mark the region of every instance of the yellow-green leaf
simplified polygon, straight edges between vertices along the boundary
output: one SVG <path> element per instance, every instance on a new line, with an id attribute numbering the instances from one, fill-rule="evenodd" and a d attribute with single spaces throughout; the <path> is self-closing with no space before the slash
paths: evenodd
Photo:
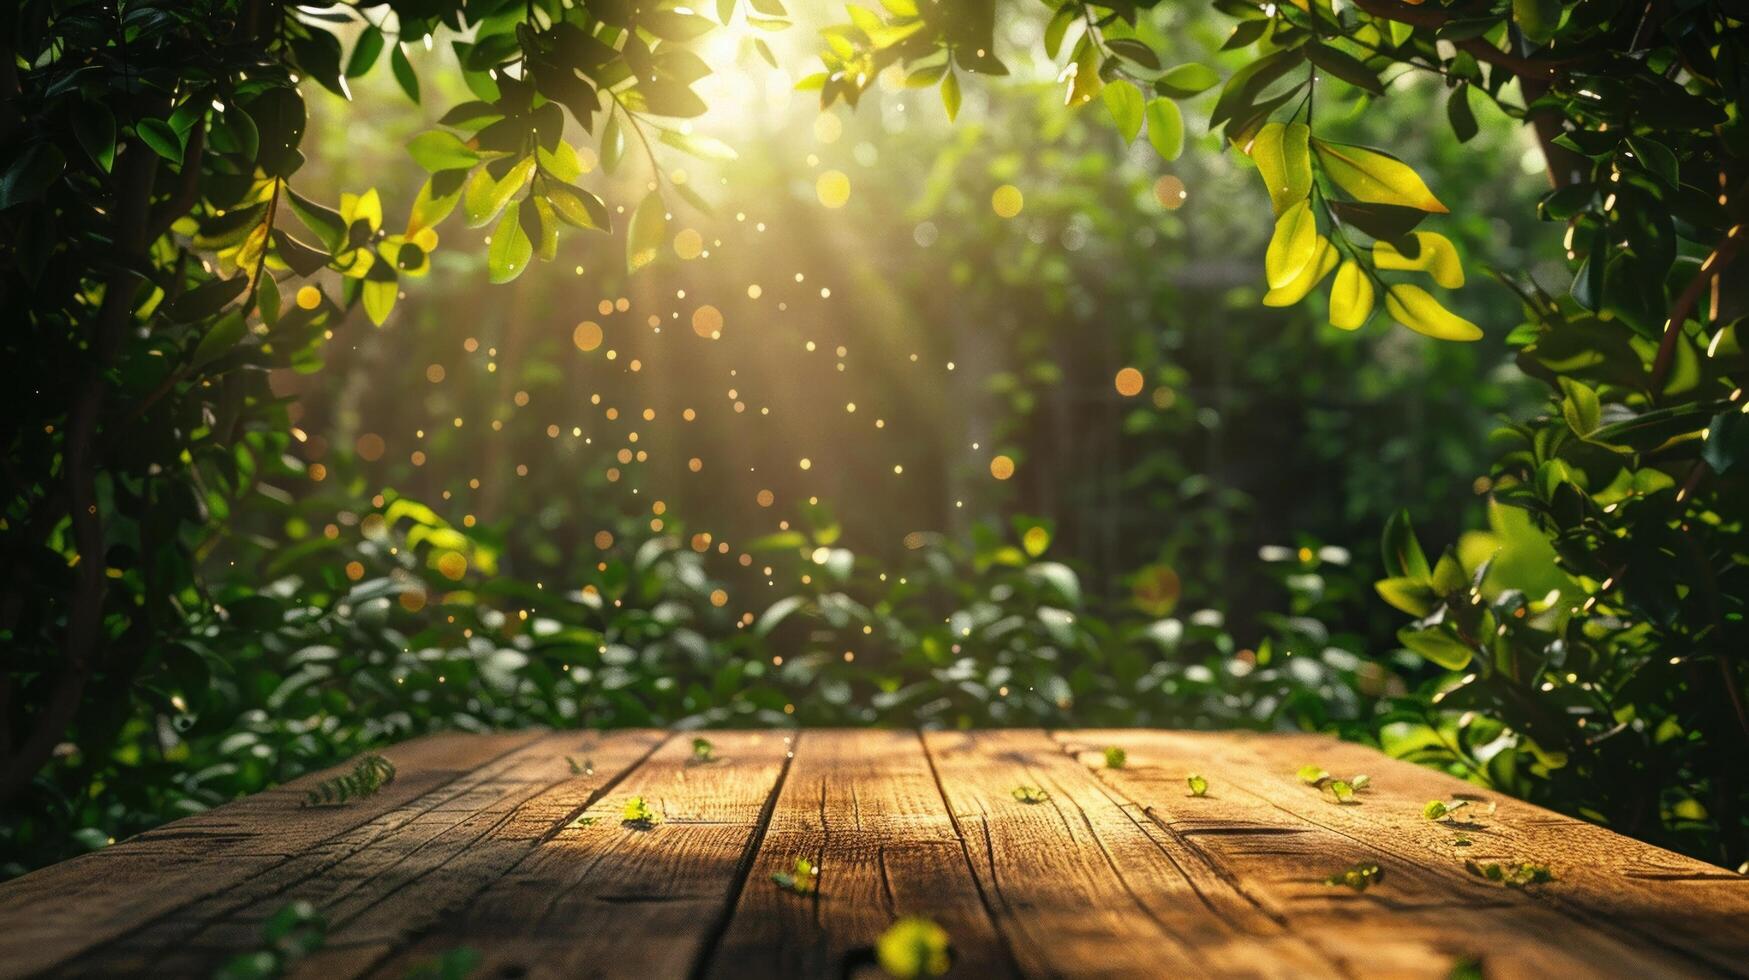
<path id="1" fill-rule="evenodd" d="M 1140 90 L 1131 82 L 1120 80 L 1107 85 L 1102 94 L 1106 107 L 1126 142 L 1133 142 L 1142 129 L 1145 100 Z"/>
<path id="2" fill-rule="evenodd" d="M 1338 257 L 1336 250 L 1327 239 L 1320 235 L 1314 234 L 1312 258 L 1293 279 L 1281 286 L 1268 291 L 1263 299 L 1264 305 L 1275 307 L 1291 306 L 1299 302 L 1337 265 Z"/>
<path id="3" fill-rule="evenodd" d="M 1161 158 L 1169 162 L 1178 158 L 1182 151 L 1184 140 L 1184 127 L 1181 110 L 1175 101 L 1168 98 L 1156 98 L 1148 104 L 1146 112 L 1148 127 L 1148 139 Z"/>
<path id="4" fill-rule="evenodd" d="M 1329 320 L 1332 325 L 1342 329 L 1355 330 L 1362 326 L 1370 316 L 1374 307 L 1375 295 L 1371 280 L 1357 262 L 1351 259 L 1343 262 L 1337 271 L 1332 284 L 1329 306 Z"/>
<path id="5" fill-rule="evenodd" d="M 394 306 L 398 295 L 398 281 L 391 279 L 381 281 L 367 278 L 362 284 L 361 293 L 361 303 L 368 317 L 375 326 L 381 326 Z"/>
<path id="6" fill-rule="evenodd" d="M 953 72 L 949 71 L 941 80 L 941 96 L 944 107 L 950 122 L 956 120 L 961 103 L 961 88 L 956 76 Z"/>
<path id="7" fill-rule="evenodd" d="M 1266 278 L 1271 289 L 1279 289 L 1293 282 L 1311 264 L 1317 253 L 1319 241 L 1315 218 L 1308 199 L 1285 210 L 1278 219 L 1266 252 Z"/>
<path id="8" fill-rule="evenodd" d="M 1298 122 L 1289 124 L 1269 123 L 1262 128 L 1252 142 L 1250 154 L 1266 184 L 1275 214 L 1279 216 L 1288 208 L 1309 196 L 1313 183 L 1309 149 L 1309 127 Z"/>
<path id="9" fill-rule="evenodd" d="M 415 199 L 410 212 L 406 235 L 412 236 L 422 229 L 434 227 L 450 214 L 462 197 L 462 190 L 459 186 L 455 191 L 444 195 L 435 195 L 432 179 L 428 178 L 422 186 Z"/>
<path id="10" fill-rule="evenodd" d="M 1381 240 L 1374 242 L 1373 256 L 1375 266 L 1382 270 L 1408 270 L 1428 272 L 1435 282 L 1443 288 L 1456 289 L 1464 284 L 1465 276 L 1461 261 L 1452 242 L 1441 234 L 1425 231 L 1416 231 L 1411 234 L 1419 246 L 1418 254 L 1411 257 L 1402 253 L 1391 241 Z"/>
<path id="11" fill-rule="evenodd" d="M 653 262 L 659 255 L 666 236 L 667 218 L 664 204 L 658 192 L 649 192 L 635 209 L 629 225 L 627 248 L 627 273 L 634 273 Z"/>
<path id="12" fill-rule="evenodd" d="M 488 254 L 489 281 L 493 283 L 503 283 L 511 281 L 519 276 L 530 260 L 533 250 L 532 242 L 520 224 L 518 209 L 510 209 L 505 211 L 492 233 Z"/>
<path id="13" fill-rule="evenodd" d="M 479 227 L 489 223 L 524 186 L 534 171 L 537 160 L 531 156 L 521 160 L 506 173 L 503 179 L 494 181 L 483 166 L 471 175 L 464 189 L 462 205 L 470 227 Z"/>
<path id="14" fill-rule="evenodd" d="M 1379 150 L 1355 145 L 1312 140 L 1311 145 L 1325 173 L 1336 185 L 1360 202 L 1405 206 L 1436 213 L 1446 213 L 1450 210 L 1436 198 L 1414 170 L 1400 160 Z"/>
<path id="15" fill-rule="evenodd" d="M 1100 58 L 1098 49 L 1088 36 L 1084 36 L 1077 46 L 1074 60 L 1069 71 L 1065 73 L 1068 84 L 1065 102 L 1069 107 L 1078 106 L 1090 101 L 1099 94 L 1104 85 L 1098 71 Z"/>
<path id="16" fill-rule="evenodd" d="M 1459 341 L 1474 341 L 1483 337 L 1482 331 L 1473 323 L 1448 311 L 1426 290 L 1410 284 L 1398 284 L 1388 287 L 1385 299 L 1386 310 L 1393 319 L 1412 330 L 1440 339 Z"/>

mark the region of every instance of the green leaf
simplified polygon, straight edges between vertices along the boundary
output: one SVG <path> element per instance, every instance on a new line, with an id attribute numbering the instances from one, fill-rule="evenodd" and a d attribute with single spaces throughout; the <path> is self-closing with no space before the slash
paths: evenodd
<path id="1" fill-rule="evenodd" d="M 1156 54 L 1148 45 L 1132 38 L 1107 38 L 1106 43 L 1107 49 L 1119 56 L 1150 71 L 1159 71 L 1162 66 Z"/>
<path id="2" fill-rule="evenodd" d="M 466 146 L 457 136 L 442 130 L 431 130 L 420 134 L 409 142 L 408 149 L 414 160 L 427 172 L 434 173 L 445 170 L 470 168 L 479 162 L 479 155 Z"/>
<path id="3" fill-rule="evenodd" d="M 167 121 L 155 118 L 146 118 L 136 124 L 136 133 L 157 155 L 170 162 L 180 164 L 183 158 L 184 148 L 182 138 Z"/>
<path id="4" fill-rule="evenodd" d="M 1398 639 L 1404 646 L 1435 664 L 1449 670 L 1461 670 L 1469 664 L 1474 652 L 1465 644 L 1440 629 L 1420 630 L 1406 627 L 1397 633 Z"/>
<path id="5" fill-rule="evenodd" d="M 1374 95 L 1381 95 L 1385 92 L 1376 72 L 1370 70 L 1356 58 L 1340 50 L 1314 41 L 1305 46 L 1307 58 L 1315 65 L 1331 75 Z"/>
<path id="6" fill-rule="evenodd" d="M 391 50 L 390 63 L 394 78 L 411 101 L 417 104 L 421 101 L 420 87 L 417 75 L 405 54 L 403 46 L 397 42 Z"/>
<path id="7" fill-rule="evenodd" d="M 633 796 L 622 807 L 622 823 L 632 826 L 638 829 L 649 829 L 662 821 L 659 815 L 642 796 Z"/>
<path id="8" fill-rule="evenodd" d="M 1407 206 L 1434 213 L 1447 213 L 1449 209 L 1436 198 L 1412 168 L 1389 154 L 1371 148 L 1314 139 L 1310 143 L 1326 174 L 1336 185 L 1360 202 Z"/>
<path id="9" fill-rule="evenodd" d="M 942 102 L 950 122 L 956 120 L 961 104 L 961 88 L 956 74 L 950 71 L 942 78 L 940 91 Z"/>
<path id="10" fill-rule="evenodd" d="M 531 156 L 522 159 L 499 180 L 493 180 L 485 167 L 475 170 L 464 188 L 462 206 L 469 227 L 480 227 L 490 222 L 526 184 L 535 170 L 536 160 Z"/>
<path id="11" fill-rule="evenodd" d="M 676 130 L 663 130 L 659 137 L 661 141 L 702 159 L 721 161 L 732 161 L 739 157 L 734 148 L 722 140 L 699 134 L 682 133 Z"/>
<path id="12" fill-rule="evenodd" d="M 1322 767 L 1312 764 L 1306 764 L 1298 769 L 1296 775 L 1301 782 L 1310 785 L 1320 785 L 1331 777 L 1329 772 Z"/>
<path id="13" fill-rule="evenodd" d="M 611 216 L 605 203 L 597 196 L 586 190 L 549 181 L 544 184 L 545 193 L 556 213 L 563 220 L 579 228 L 607 232 L 611 231 Z"/>
<path id="14" fill-rule="evenodd" d="M 1601 426 L 1601 407 L 1597 394 L 1592 388 L 1573 378 L 1562 376 L 1557 379 L 1564 395 L 1561 407 L 1563 416 L 1574 433 L 1583 439 L 1588 438 Z"/>
<path id="15" fill-rule="evenodd" d="M 39 197 L 60 177 L 65 168 L 65 157 L 58 147 L 46 141 L 39 141 L 29 144 L 0 174 L 0 212 Z"/>
<path id="16" fill-rule="evenodd" d="M 1127 763 L 1127 752 L 1122 747 L 1111 746 L 1104 749 L 1103 753 L 1106 769 L 1124 769 Z"/>
<path id="17" fill-rule="evenodd" d="M 1188 98 L 1206 91 L 1220 82 L 1220 76 L 1212 68 L 1193 62 L 1175 66 L 1154 82 L 1154 87 L 1158 94 L 1174 98 Z"/>
<path id="18" fill-rule="evenodd" d="M 452 182 L 442 176 L 434 175 L 426 180 L 420 189 L 410 210 L 407 234 L 411 235 L 424 228 L 434 228 L 452 212 L 462 198 L 462 183 Z M 452 186 L 450 190 L 442 192 L 438 189 L 440 182 Z"/>
<path id="19" fill-rule="evenodd" d="M 369 72 L 384 47 L 385 41 L 382 31 L 374 25 L 369 25 L 361 32 L 346 66 L 344 74 L 348 79 L 362 76 Z"/>
<path id="20" fill-rule="evenodd" d="M 1267 282 L 1271 289 L 1279 289 L 1292 283 L 1312 263 L 1318 252 L 1319 236 L 1309 199 L 1286 208 L 1277 221 L 1266 250 L 1265 265 Z"/>
<path id="21" fill-rule="evenodd" d="M 667 220 L 665 206 L 658 192 L 650 191 L 635 208 L 630 221 L 627 242 L 627 274 L 634 273 L 654 262 L 659 255 L 667 236 Z"/>
<path id="22" fill-rule="evenodd" d="M 1313 182 L 1309 144 L 1310 128 L 1304 124 L 1295 122 L 1290 124 L 1268 123 L 1259 130 L 1251 143 L 1250 154 L 1266 184 L 1274 212 L 1278 217 L 1288 208 L 1306 199 L 1310 194 Z"/>
<path id="23" fill-rule="evenodd" d="M 347 226 L 338 212 L 304 198 L 288 186 L 283 191 L 292 210 L 309 229 L 316 234 L 330 253 L 337 253 L 347 241 Z"/>
<path id="24" fill-rule="evenodd" d="M 109 172 L 113 166 L 116 144 L 116 124 L 113 114 L 105 105 L 93 102 L 83 102 L 74 114 L 73 121 L 75 135 L 81 147 L 103 171 Z"/>
<path id="25" fill-rule="evenodd" d="M 529 236 L 523 229 L 517 209 L 506 209 L 494 229 L 487 256 L 489 281 L 496 284 L 510 282 L 517 278 L 527 266 L 533 254 L 533 245 Z"/>
<path id="26" fill-rule="evenodd" d="M 1423 583 L 1431 581 L 1431 568 L 1414 533 L 1408 511 L 1400 508 L 1389 518 L 1383 531 L 1382 542 L 1382 552 L 1386 570 L 1390 573 Z"/>
<path id="27" fill-rule="evenodd" d="M 368 317 L 375 326 L 382 326 L 397 300 L 399 285 L 395 279 L 381 280 L 367 277 L 361 286 L 361 303 Z"/>
<path id="28" fill-rule="evenodd" d="M 1161 158 L 1169 162 L 1177 159 L 1182 152 L 1184 141 L 1184 125 L 1181 111 L 1174 100 L 1166 98 L 1157 98 L 1148 103 L 1146 113 L 1149 141 Z"/>
<path id="29" fill-rule="evenodd" d="M 1702 452 L 1702 458 L 1717 473 L 1722 476 L 1730 473 L 1749 456 L 1749 417 L 1739 410 L 1725 411 L 1712 418 L 1707 428 L 1706 440 Z"/>
<path id="30" fill-rule="evenodd" d="M 1209 787 L 1208 780 L 1199 774 L 1194 773 L 1187 775 L 1186 780 L 1190 797 L 1206 797 Z"/>
<path id="31" fill-rule="evenodd" d="M 243 311 L 233 310 L 215 321 L 197 345 L 190 359 L 189 366 L 191 370 L 200 368 L 228 352 L 240 342 L 247 334 Z"/>
<path id="32" fill-rule="evenodd" d="M 1375 591 L 1390 605 L 1412 616 L 1422 617 L 1431 613 L 1438 603 L 1438 597 L 1432 589 L 1427 579 L 1392 577 L 1375 582 Z"/>
<path id="33" fill-rule="evenodd" d="M 1513 20 L 1528 40 L 1540 44 L 1549 40 L 1559 25 L 1563 12 L 1562 0 L 1512 0 Z"/>
<path id="34" fill-rule="evenodd" d="M 1029 804 L 1039 804 L 1050 800 L 1050 794 L 1044 788 L 1034 785 L 1022 785 L 1014 787 L 1011 791 L 1011 796 L 1017 801 Z"/>
<path id="35" fill-rule="evenodd" d="M 1101 93 L 1107 109 L 1121 134 L 1126 142 L 1133 142 L 1142 129 L 1145 106 L 1145 99 L 1139 88 L 1130 82 L 1120 80 L 1107 85 Z"/>

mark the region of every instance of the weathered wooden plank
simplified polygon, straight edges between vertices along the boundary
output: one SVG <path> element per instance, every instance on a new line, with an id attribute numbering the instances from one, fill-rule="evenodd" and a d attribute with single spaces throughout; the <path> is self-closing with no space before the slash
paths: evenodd
<path id="1" fill-rule="evenodd" d="M 1453 862 L 1532 862 L 1549 865 L 1556 880 L 1524 891 L 1536 901 L 1594 925 L 1594 931 L 1623 936 L 1650 948 L 1661 948 L 1695 963 L 1742 973 L 1749 964 L 1749 878 L 1480 787 L 1429 768 L 1389 758 L 1367 747 L 1313 735 L 1243 740 L 1262 771 L 1291 773 L 1299 764 L 1290 760 L 1315 752 L 1308 761 L 1336 770 L 1369 765 L 1375 782 L 1369 792 L 1369 812 L 1363 816 L 1351 806 L 1318 813 L 1322 821 L 1346 833 L 1368 835 L 1404 849 Z M 1494 807 L 1492 814 L 1474 817 L 1464 834 L 1472 843 L 1461 849 L 1450 847 L 1454 832 L 1426 820 L 1420 812 L 1428 800 L 1466 798 Z"/>
<path id="2" fill-rule="evenodd" d="M 399 978 L 412 966 L 448 949 L 467 945 L 483 953 L 479 976 L 571 977 L 601 975 L 669 977 L 687 974 L 718 934 L 746 876 L 754 848 L 786 769 L 792 736 L 777 732 L 712 732 L 717 760 L 704 764 L 693 759 L 689 739 L 674 738 L 559 833 L 540 843 L 518 864 L 404 950 L 383 963 L 374 975 Z M 631 797 L 642 797 L 661 818 L 646 830 L 623 824 L 621 812 Z"/>
<path id="3" fill-rule="evenodd" d="M 358 974 L 391 951 L 395 943 L 427 927 L 514 865 L 544 838 L 559 829 L 595 795 L 645 758 L 665 737 L 654 731 L 628 731 L 605 736 L 572 732 L 550 734 L 457 782 L 459 791 L 382 835 L 366 835 L 313 849 L 285 867 L 186 911 L 176 922 L 160 924 L 138 940 L 117 947 L 131 959 L 106 961 L 97 972 L 114 973 L 137 968 L 168 974 L 201 974 L 237 951 L 259 946 L 263 922 L 292 899 L 311 902 L 327 922 L 328 940 L 323 951 L 304 962 L 303 969 L 325 976 Z M 587 773 L 574 773 L 567 757 L 594 762 Z"/>
<path id="4" fill-rule="evenodd" d="M 103 850 L 46 868 L 0 885 L 0 975 L 26 975 L 44 971 L 234 885 L 266 873 L 327 840 L 348 833 L 437 793 L 471 770 L 531 742 L 538 734 L 525 732 L 494 735 L 439 734 L 406 742 L 384 753 L 398 766 L 397 779 L 376 795 L 345 807 L 297 809 L 306 788 L 350 768 L 350 763 L 308 775 L 279 787 L 173 822 Z"/>
<path id="5" fill-rule="evenodd" d="M 1099 769 L 1099 775 L 1139 802 L 1156 825 L 1196 848 L 1301 934 L 1318 944 L 1345 973 L 1444 977 L 1458 960 L 1480 960 L 1490 977 L 1544 977 L 1554 975 L 1706 975 L 1705 963 L 1623 935 L 1622 928 L 1568 915 L 1537 900 L 1545 885 L 1522 891 L 1483 881 L 1464 870 L 1462 850 L 1449 846 L 1456 833 L 1425 822 L 1411 785 L 1425 772 L 1416 766 L 1404 774 L 1377 752 L 1324 739 L 1301 741 L 1282 736 L 1114 730 L 1061 733 L 1058 739 L 1092 766 L 1104 745 L 1122 746 L 1130 756 L 1124 770 Z M 1347 776 L 1364 771 L 1374 779 L 1359 805 L 1339 806 L 1296 778 L 1296 770 L 1311 762 Z M 1384 871 L 1383 882 L 1362 893 L 1322 884 L 1323 878 L 1359 863 L 1376 863 Z M 1210 780 L 1209 798 L 1189 799 L 1183 778 L 1194 770 Z M 1399 810 L 1413 821 L 1393 820 Z"/>
<path id="6" fill-rule="evenodd" d="M 917 733 L 909 731 L 827 730 L 808 732 L 798 746 L 748 880 L 728 928 L 706 966 L 710 977 L 843 976 L 872 961 L 873 942 L 900 916 L 919 915 L 937 922 L 954 938 L 954 974 L 971 977 L 1011 976 L 1016 969 L 986 910 L 964 844 L 955 829 Z M 821 870 L 814 894 L 800 895 L 778 889 L 768 878 L 773 871 L 790 872 L 798 856 L 812 860 Z"/>
<path id="7" fill-rule="evenodd" d="M 1302 976 L 1327 970 L 1327 962 L 1301 938 L 1288 931 L 1228 881 L 1182 864 L 1139 823 L 1137 815 L 1044 733 L 1036 731 L 987 731 L 971 733 L 927 733 L 924 739 L 955 821 L 970 845 L 973 865 L 995 918 L 1023 972 L 1030 975 L 1139 976 L 1177 973 L 1185 975 Z M 1050 799 L 1033 805 L 1016 800 L 1011 792 L 1021 784 L 1045 789 Z"/>

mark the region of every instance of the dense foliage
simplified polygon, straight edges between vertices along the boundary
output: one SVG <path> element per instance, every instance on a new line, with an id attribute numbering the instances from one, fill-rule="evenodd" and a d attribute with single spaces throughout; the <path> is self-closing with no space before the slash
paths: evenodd
<path id="1" fill-rule="evenodd" d="M 789 518 L 772 534 L 733 524 L 740 565 L 712 566 L 719 493 L 606 506 L 614 446 L 564 442 L 587 476 L 541 470 L 484 516 L 444 517 L 450 492 L 426 454 L 526 459 L 545 440 L 454 422 L 393 468 L 355 420 L 361 403 L 408 411 L 390 390 L 368 391 L 370 329 L 524 276 L 537 256 L 613 297 L 666 272 L 687 212 L 711 216 L 710 188 L 663 165 L 668 153 L 731 161 L 736 134 L 709 135 L 704 44 L 732 23 L 767 62 L 791 15 L 777 0 L 719 1 L 713 19 L 671 2 L 26 0 L 0 27 L 0 308 L 7 309 L 6 498 L 0 525 L 0 788 L 11 867 L 41 862 L 419 730 L 449 726 L 802 723 L 1295 725 L 1332 729 L 1733 866 L 1748 856 L 1745 576 L 1741 298 L 1726 274 L 1742 243 L 1744 24 L 1723 3 L 1215 3 L 1216 14 L 1153 3 L 1052 1 L 1018 44 L 990 2 L 851 5 L 798 88 L 872 113 L 883 77 L 937 91 L 949 119 L 987 95 L 974 79 L 1041 62 L 1061 66 L 1055 95 L 988 85 L 990 123 L 881 133 L 894 187 L 923 195 L 894 203 L 945 261 L 872 267 L 930 323 L 965 315 L 973 326 L 920 343 L 983 368 L 981 437 L 1021 460 L 1134 458 L 1097 479 L 1091 466 L 1022 468 L 1019 511 L 988 497 L 949 509 L 967 484 L 937 452 L 901 465 L 951 488 L 925 513 L 780 487 Z M 406 143 L 426 178 L 415 192 L 324 185 L 310 110 L 383 78 L 440 114 Z M 510 332 L 456 398 L 497 422 L 535 398 L 583 397 L 541 366 L 548 338 Z M 1164 183 L 1121 148 L 1143 138 L 1155 162 L 1226 143 L 1262 177 L 1211 225 L 1171 219 L 1198 153 Z M 1555 278 L 1531 275 L 1532 207 L 1484 220 L 1511 147 L 1509 119 L 1534 131 L 1553 186 L 1533 215 L 1566 226 Z M 1403 517 L 1388 523 L 1378 594 L 1416 620 L 1397 633 L 1355 582 L 1350 553 L 1296 529 L 1351 543 L 1399 504 L 1458 542 L 1430 561 Z M 1359 329 L 1384 318 L 1441 340 L 1509 344 L 1546 406 L 1475 377 L 1489 361 Z M 1514 416 L 1494 435 L 1485 529 L 1459 534 L 1483 406 Z M 1251 269 L 1200 283 L 1163 276 L 1151 253 L 1200 254 L 1214 230 Z M 1136 365 L 1153 410 L 1107 396 L 1090 411 L 1078 391 L 1108 392 L 1113 364 Z M 1028 167 L 1063 187 L 1025 200 L 1034 236 L 1003 237 Z M 1189 303 L 1256 324 L 1230 340 L 1195 322 L 1154 322 Z M 1307 438 L 1268 442 L 1281 404 L 1305 412 Z M 1400 133 L 1440 94 L 1450 134 Z M 438 226 L 481 229 L 477 248 L 438 251 Z M 944 528 L 852 551 L 865 529 Z M 1092 418 L 1125 435 L 1103 446 L 1078 434 Z M 784 195 L 782 163 L 772 160 L 763 201 Z M 1470 283 L 1481 256 L 1505 289 Z M 1472 448 L 1432 459 L 1417 440 Z M 1338 493 L 1286 492 L 1325 476 Z M 1404 432 L 1397 409 L 1438 420 Z M 992 161 L 971 180 L 972 147 Z"/>

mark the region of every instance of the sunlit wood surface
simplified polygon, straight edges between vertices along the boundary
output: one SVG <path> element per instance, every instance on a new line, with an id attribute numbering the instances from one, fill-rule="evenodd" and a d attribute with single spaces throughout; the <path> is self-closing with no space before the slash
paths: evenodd
<path id="1" fill-rule="evenodd" d="M 397 978 L 459 946 L 480 951 L 477 977 L 842 976 L 877 972 L 871 944 L 900 915 L 928 916 L 950 933 L 956 976 L 1448 976 L 1457 964 L 1478 964 L 1483 977 L 1706 976 L 1749 972 L 1749 879 L 1353 746 L 1316 736 L 1124 731 L 934 733 L 820 730 L 710 733 L 715 761 L 695 760 L 691 733 L 433 735 L 386 750 L 400 776 L 377 795 L 334 808 L 299 805 L 320 773 L 0 886 L 0 976 L 207 976 L 238 952 L 260 948 L 262 921 L 295 898 L 311 901 L 327 921 L 327 943 L 294 965 L 292 976 Z M 1357 804 L 1341 805 L 1295 777 L 1304 763 L 1372 778 Z M 1554 881 L 1515 889 L 1475 876 L 1466 861 L 1547 864 Z M 1492 814 L 1455 826 L 1423 818 L 1427 800 L 1465 798 L 1498 804 Z M 817 895 L 785 893 L 768 879 L 803 856 L 822 867 Z M 1362 893 L 1324 880 L 1356 864 L 1377 864 L 1383 879 Z M 622 808 L 641 795 L 662 817 L 648 830 L 622 825 Z M 1209 779 L 1208 796 L 1191 798 L 1184 778 L 1193 771 Z M 1021 803 L 1014 788 L 1040 786 L 1049 799 Z M 1103 749 L 1126 749 L 1127 765 L 1108 769 Z"/>

